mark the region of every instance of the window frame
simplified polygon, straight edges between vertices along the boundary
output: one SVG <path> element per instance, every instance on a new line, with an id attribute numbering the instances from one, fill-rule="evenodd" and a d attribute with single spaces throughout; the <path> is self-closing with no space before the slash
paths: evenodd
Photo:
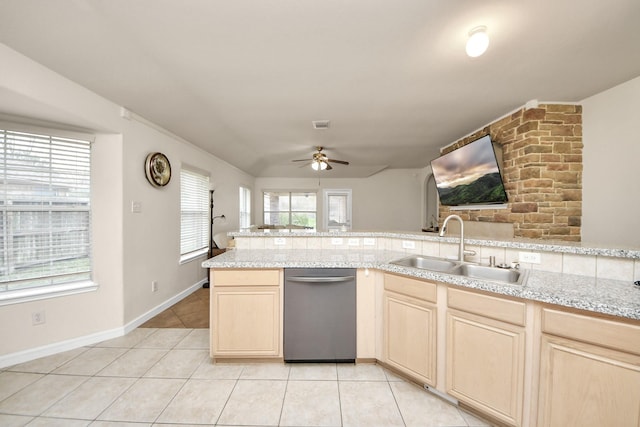
<path id="1" fill-rule="evenodd" d="M 293 214 L 298 213 L 303 213 L 314 214 L 315 218 L 315 226 L 307 229 L 310 230 L 318 230 L 318 192 L 315 190 L 263 190 L 262 193 L 263 206 L 262 219 L 264 225 L 269 225 L 277 227 L 286 228 L 292 225 Z M 284 194 L 287 193 L 289 198 L 288 210 L 267 210 L 264 202 L 266 193 L 280 193 Z M 292 205 L 292 199 L 294 195 L 301 195 L 304 194 L 313 194 L 315 198 L 315 210 L 293 210 Z M 265 220 L 267 213 L 288 213 L 288 224 L 276 225 L 278 224 L 268 224 Z"/>
<path id="2" fill-rule="evenodd" d="M 211 226 L 210 211 L 210 175 L 202 170 L 183 164 L 180 171 L 180 236 L 179 240 L 180 246 L 179 252 L 180 252 L 179 264 L 183 264 L 192 261 L 205 255 L 209 252 Z M 200 196 L 198 200 L 190 200 L 190 202 L 197 204 L 191 212 L 202 215 L 200 219 L 202 228 L 195 231 L 198 235 L 193 238 L 196 239 L 195 246 L 186 250 L 183 249 L 185 231 L 183 223 L 185 210 L 183 206 L 185 193 L 185 178 L 190 176 L 192 178 L 206 178 L 196 182 L 189 183 L 195 185 L 194 189 L 189 187 L 189 191 L 205 190 Z"/>
<path id="3" fill-rule="evenodd" d="M 86 207 L 60 209 L 49 203 L 49 209 L 42 209 L 42 212 L 87 212 L 86 232 L 88 235 L 86 255 L 88 259 L 88 271 L 80 272 L 85 278 L 41 285 L 30 287 L 14 289 L 9 289 L 10 283 L 15 282 L 10 280 L 0 284 L 0 306 L 39 300 L 94 291 L 98 289 L 98 284 L 93 281 L 94 270 L 93 249 L 94 244 L 93 237 L 93 213 L 91 200 L 93 196 L 93 150 L 92 146 L 95 140 L 95 135 L 85 133 L 41 127 L 36 125 L 20 124 L 0 121 L 0 130 L 2 134 L 0 145 L 5 148 L 7 134 L 19 133 L 42 141 L 48 139 L 49 144 L 56 143 L 66 140 L 72 140 L 68 143 L 75 144 L 80 142 L 88 147 L 86 153 L 88 161 L 84 164 L 88 167 L 88 173 L 85 173 L 86 179 L 83 185 L 87 186 L 88 195 L 86 201 Z M 12 209 L 5 205 L 4 214 L 10 211 L 22 211 L 19 209 Z M 39 276 L 43 279 L 55 277 L 47 274 Z M 53 165 L 44 169 L 53 174 Z M 2 173 L 4 176 L 4 154 L 0 160 L 3 165 Z M 3 230 L 2 238 L 6 237 Z M 45 201 L 45 198 L 35 200 Z M 50 148 L 56 148 L 50 144 Z M 59 151 L 53 150 L 59 155 Z"/>
<path id="4" fill-rule="evenodd" d="M 248 229 L 251 227 L 251 207 L 252 203 L 251 197 L 252 191 L 249 187 L 241 185 L 239 188 L 239 230 Z"/>

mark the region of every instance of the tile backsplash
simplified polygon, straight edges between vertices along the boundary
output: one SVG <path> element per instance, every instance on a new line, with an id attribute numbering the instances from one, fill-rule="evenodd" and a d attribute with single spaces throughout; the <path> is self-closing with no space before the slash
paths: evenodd
<path id="1" fill-rule="evenodd" d="M 475 255 L 466 256 L 467 261 L 489 264 L 489 257 L 494 256 L 497 264 L 518 262 L 521 268 L 601 278 L 627 281 L 640 280 L 640 260 L 631 258 L 622 258 L 609 256 L 555 252 L 486 245 L 468 244 L 465 249 L 475 251 Z M 386 236 L 369 237 L 360 235 L 310 236 L 240 235 L 234 235 L 236 249 L 306 250 L 387 250 L 401 253 L 457 259 L 459 247 L 457 243 L 448 241 L 413 239 L 406 235 L 394 236 L 390 233 Z M 535 252 L 541 255 L 539 264 L 519 262 L 521 252 Z"/>

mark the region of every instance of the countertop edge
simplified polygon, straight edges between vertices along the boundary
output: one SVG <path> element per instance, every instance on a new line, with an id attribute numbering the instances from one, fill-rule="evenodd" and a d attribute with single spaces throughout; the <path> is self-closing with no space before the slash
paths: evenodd
<path id="1" fill-rule="evenodd" d="M 527 275 L 526 284 L 520 285 L 496 282 L 390 264 L 391 260 L 401 258 L 407 254 L 390 251 L 335 251 L 307 250 L 307 255 L 312 252 L 318 254 L 311 260 L 300 255 L 306 251 L 268 251 L 248 249 L 244 250 L 235 249 L 203 262 L 201 267 L 217 269 L 329 268 L 368 268 L 462 287 L 532 301 L 550 304 L 634 320 L 640 320 L 640 288 L 623 281 L 533 270 L 524 270 Z M 625 294 L 618 297 L 607 290 L 621 291 Z M 248 257 L 244 260 L 239 258 L 238 253 Z"/>

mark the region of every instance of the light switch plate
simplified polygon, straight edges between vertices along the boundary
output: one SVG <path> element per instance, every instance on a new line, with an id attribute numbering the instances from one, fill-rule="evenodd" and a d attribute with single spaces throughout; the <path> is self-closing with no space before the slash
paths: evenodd
<path id="1" fill-rule="evenodd" d="M 139 201 L 131 201 L 131 212 L 134 213 L 141 213 L 142 205 L 143 204 Z"/>
<path id="2" fill-rule="evenodd" d="M 275 237 L 277 238 L 274 238 L 274 245 L 279 245 L 277 246 L 286 245 L 286 238 L 279 237 Z"/>
<path id="3" fill-rule="evenodd" d="M 376 239 L 374 238 L 364 238 L 363 241 L 363 245 L 366 246 L 375 246 L 376 244 Z"/>
<path id="4" fill-rule="evenodd" d="M 343 238 L 331 238 L 331 244 L 334 245 L 343 245 Z"/>
<path id="5" fill-rule="evenodd" d="M 351 246 L 359 246 L 359 239 L 357 238 L 349 238 L 348 241 L 348 245 Z"/>

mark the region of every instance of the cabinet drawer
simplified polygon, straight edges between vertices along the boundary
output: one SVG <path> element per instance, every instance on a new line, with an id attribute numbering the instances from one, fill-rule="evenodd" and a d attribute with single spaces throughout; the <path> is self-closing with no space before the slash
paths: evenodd
<path id="1" fill-rule="evenodd" d="M 276 269 L 268 270 L 248 270 L 226 269 L 212 270 L 212 277 L 214 286 L 279 286 L 280 282 L 280 270 Z"/>
<path id="2" fill-rule="evenodd" d="M 448 307 L 457 309 L 517 325 L 524 326 L 526 317 L 526 306 L 524 302 L 510 300 L 500 297 L 496 297 L 457 289 L 449 288 L 447 293 L 448 295 Z"/>
<path id="3" fill-rule="evenodd" d="M 410 278 L 406 277 L 393 275 L 389 274 L 385 274 L 385 278 L 384 289 L 419 299 L 437 303 L 437 287 L 435 283 Z"/>
<path id="4" fill-rule="evenodd" d="M 637 325 L 565 312 L 544 308 L 542 315 L 542 331 L 549 334 L 573 339 L 635 354 L 640 355 L 640 321 Z"/>

